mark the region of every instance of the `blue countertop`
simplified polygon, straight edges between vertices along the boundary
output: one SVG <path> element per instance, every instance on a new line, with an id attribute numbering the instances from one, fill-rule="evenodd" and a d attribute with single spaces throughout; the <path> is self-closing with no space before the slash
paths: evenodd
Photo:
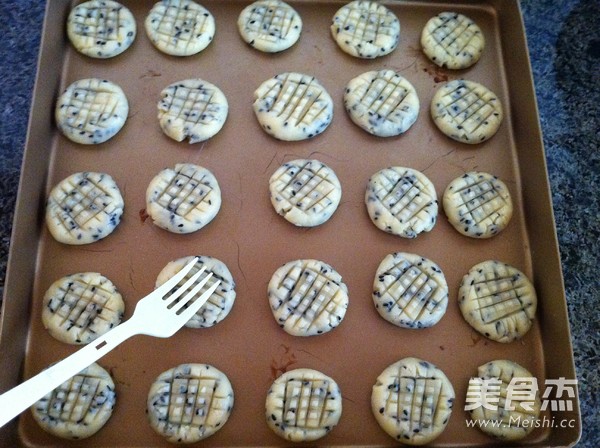
<path id="1" fill-rule="evenodd" d="M 600 193 L 600 3 L 596 0 L 523 0 L 522 4 L 542 126 L 565 283 L 581 402 L 583 433 L 578 448 L 600 448 L 600 379 L 598 374 L 600 363 L 600 289 L 598 270 L 600 263 Z M 3 289 L 13 216 L 37 61 L 45 3 L 38 0 L 0 0 L 0 19 L 2 34 L 0 41 L 0 222 L 0 289 Z"/>

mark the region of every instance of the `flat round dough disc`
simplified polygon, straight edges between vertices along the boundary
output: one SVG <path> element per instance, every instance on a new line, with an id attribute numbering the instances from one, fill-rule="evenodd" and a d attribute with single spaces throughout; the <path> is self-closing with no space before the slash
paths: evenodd
<path id="1" fill-rule="evenodd" d="M 172 443 L 194 443 L 213 435 L 225 425 L 231 413 L 234 403 L 234 393 L 231 383 L 224 373 L 211 365 L 190 363 L 179 365 L 160 374 L 150 388 L 147 400 L 147 413 L 151 427 L 168 441 Z"/>
<path id="2" fill-rule="evenodd" d="M 308 442 L 317 440 L 328 434 L 338 423 L 342 413 L 342 397 L 340 389 L 336 382 L 328 376 L 313 369 L 302 368 L 286 372 L 274 381 L 268 392 L 265 405 L 266 420 L 269 427 L 279 436 L 286 440 L 294 442 Z"/>
<path id="3" fill-rule="evenodd" d="M 400 360 L 389 366 L 379 375 L 372 390 L 371 401 L 372 412 L 382 429 L 398 442 L 411 445 L 423 445 L 429 443 L 435 439 L 445 430 L 452 411 L 455 395 L 452 385 L 446 375 L 437 367 L 431 363 L 418 358 L 409 357 Z"/>
<path id="4" fill-rule="evenodd" d="M 120 222 L 124 207 L 124 202 L 118 187 L 110 175 L 104 173 L 90 172 L 80 172 L 72 175 L 59 182 L 51 191 L 47 201 L 45 219 L 49 231 L 56 240 L 64 244 L 77 245 L 89 244 L 104 238 L 113 232 Z"/>
<path id="5" fill-rule="evenodd" d="M 153 6 L 145 20 L 145 30 L 150 40 L 159 51 L 174 56 L 188 56 L 196 54 L 205 49 L 213 40 L 216 29 L 214 17 L 206 8 L 191 0 L 161 0 Z"/>
<path id="6" fill-rule="evenodd" d="M 283 73 L 264 81 L 254 93 L 255 100 L 253 105 L 255 113 L 260 124 L 267 133 L 278 139 L 286 141 L 297 141 L 311 138 L 323 132 L 330 125 L 333 115 L 333 100 L 325 89 L 314 77 L 299 73 Z"/>
<path id="7" fill-rule="evenodd" d="M 384 319 L 393 324 L 403 328 L 417 329 L 430 327 L 436 324 L 445 314 L 448 301 L 448 286 L 444 275 L 440 267 L 433 261 L 415 254 L 398 252 L 387 255 L 381 262 L 377 270 L 374 282 L 372 295 L 375 306 L 378 312 Z"/>
<path id="8" fill-rule="evenodd" d="M 414 169 L 402 167 L 390 167 L 377 172 L 370 178 L 366 189 L 365 200 L 367 210 L 373 224 L 381 230 L 391 234 L 407 238 L 416 238 L 420 233 L 429 231 L 435 226 L 438 210 L 438 204 L 435 189 L 430 180 L 422 173 Z"/>
<path id="9" fill-rule="evenodd" d="M 503 119 L 503 111 L 501 103 L 496 94 L 481 84 L 467 80 L 454 80 L 445 84 L 437 90 L 432 99 L 431 106 L 431 115 L 437 127 L 449 137 L 457 141 L 469 144 L 478 144 L 490 139 L 497 131 Z"/>
<path id="10" fill-rule="evenodd" d="M 443 196 L 443 209 L 449 221 L 455 229 L 464 235 L 474 238 L 489 238 L 496 235 L 504 229 L 509 223 L 513 213 L 513 206 L 509 190 L 505 184 L 495 176 L 487 173 L 471 171 L 453 180 L 447 187 Z"/>
<path id="11" fill-rule="evenodd" d="M 524 336 L 530 329 L 535 315 L 537 304 L 537 298 L 535 290 L 529 279 L 519 270 L 507 264 L 494 260 L 488 260 L 473 266 L 461 281 L 459 292 L 459 306 L 465 320 L 477 331 L 491 340 L 504 343 L 509 343 Z"/>
<path id="12" fill-rule="evenodd" d="M 55 118 L 57 126 L 64 136 L 76 143 L 88 145 L 103 143 L 117 134 L 125 124 L 129 111 L 128 101 L 122 89 L 117 85 L 105 79 L 90 78 L 76 81 L 66 88 L 57 101 L 55 112 Z"/>
<path id="13" fill-rule="evenodd" d="M 344 5 L 335 13 L 330 30 L 335 41 L 343 51 L 358 58 L 371 59 L 389 54 L 397 47 L 400 37 L 400 22 L 394 13 L 381 3 L 374 1 L 357 0 Z"/>
<path id="14" fill-rule="evenodd" d="M 157 226 L 174 233 L 189 233 L 197 231 L 211 222 L 215 217 L 220 209 L 221 203 L 221 192 L 217 180 L 209 170 L 203 167 L 188 163 L 186 164 L 177 164 L 174 169 L 169 168 L 162 171 L 153 178 L 146 191 L 146 211 Z"/>
<path id="15" fill-rule="evenodd" d="M 281 328 L 291 335 L 298 336 L 311 336 L 325 333 L 337 327 L 343 320 L 349 303 L 347 286 L 343 283 L 342 278 L 331 266 L 321 261 L 308 259 L 290 261 L 275 271 L 268 285 L 268 298 L 275 319 Z"/>
<path id="16" fill-rule="evenodd" d="M 351 80 L 346 87 L 344 95 L 344 106 L 352 121 L 370 134 L 382 137 L 396 136 L 405 132 L 414 124 L 417 119 L 420 107 L 420 103 L 415 89 L 410 82 L 400 75 L 392 70 L 369 71 Z"/>
<path id="17" fill-rule="evenodd" d="M 300 15 L 288 4 L 280 0 L 259 0 L 245 7 L 240 14 L 237 23 L 240 34 L 244 41 L 258 50 L 269 53 L 281 52 L 293 46 L 299 38 L 302 30 L 302 21 Z"/>
<path id="18" fill-rule="evenodd" d="M 98 432 L 110 418 L 116 401 L 115 385 L 109 373 L 98 364 L 94 363 L 66 381 L 32 405 L 31 411 L 34 418 L 41 428 L 53 435 L 61 438 L 76 440 L 88 438 Z"/>
<path id="19" fill-rule="evenodd" d="M 136 36 L 136 24 L 135 19 L 130 10 L 118 2 L 110 0 L 92 0 L 77 5 L 71 11 L 67 19 L 67 34 L 75 49 L 86 56 L 104 59 L 119 55 L 130 47 Z"/>
<path id="20" fill-rule="evenodd" d="M 222 91 L 216 86 L 206 81 L 197 78 L 179 81 L 168 86 L 161 91 L 161 99 L 158 104 L 158 116 L 160 127 L 167 136 L 179 142 L 187 138 L 190 144 L 205 141 L 217 134 L 223 126 L 228 116 L 228 102 Z"/>
<path id="21" fill-rule="evenodd" d="M 296 226 L 307 227 L 312 227 L 320 225 L 327 221 L 337 209 L 341 199 L 341 185 L 334 171 L 327 165 L 317 160 L 298 159 L 285 163 L 274 172 L 269 181 L 270 195 L 271 202 L 277 213 Z"/>
<path id="22" fill-rule="evenodd" d="M 424 53 L 432 62 L 441 67 L 452 69 L 465 69 L 476 63 L 480 58 L 485 46 L 485 38 L 479 26 L 470 18 L 462 14 L 454 12 L 443 12 L 429 19 L 422 32 L 421 37 L 421 45 Z"/>
<path id="23" fill-rule="evenodd" d="M 52 336 L 63 342 L 71 344 L 86 344 L 96 339 L 109 331 L 121 322 L 124 311 L 124 303 L 121 295 L 113 283 L 103 275 L 93 272 L 85 272 L 68 275 L 54 282 L 46 292 L 43 299 L 42 320 L 44 326 Z"/>
<path id="24" fill-rule="evenodd" d="M 229 270 L 223 262 L 213 257 L 199 255 L 197 262 L 189 273 L 179 282 L 177 286 L 183 286 L 184 283 L 202 268 L 205 268 L 205 275 L 196 281 L 196 285 L 209 274 L 214 274 L 207 282 L 196 294 L 196 298 L 200 297 L 203 293 L 209 289 L 216 281 L 220 281 L 220 284 L 206 302 L 190 320 L 186 324 L 187 327 L 194 328 L 206 328 L 211 327 L 225 319 L 232 309 L 236 296 L 235 283 Z M 161 271 L 156 279 L 155 288 L 159 287 L 175 275 L 192 260 L 193 256 L 188 256 L 169 262 Z"/>
<path id="25" fill-rule="evenodd" d="M 489 391 L 497 392 L 493 396 L 498 397 L 498 401 L 493 403 L 497 410 L 487 408 L 482 405 L 468 411 L 476 426 L 485 433 L 501 440 L 510 441 L 520 440 L 532 432 L 540 413 L 541 403 L 537 379 L 525 368 L 510 360 L 494 360 L 478 367 L 477 376 L 469 381 L 466 404 L 470 407 L 469 398 L 480 400 L 483 392 L 481 386 L 483 381 L 489 381 L 493 386 Z M 513 392 L 518 391 L 518 393 L 512 393 L 510 403 L 507 400 L 509 386 L 511 381 L 518 381 L 511 385 Z M 491 423 L 485 425 L 480 423 L 484 421 Z"/>

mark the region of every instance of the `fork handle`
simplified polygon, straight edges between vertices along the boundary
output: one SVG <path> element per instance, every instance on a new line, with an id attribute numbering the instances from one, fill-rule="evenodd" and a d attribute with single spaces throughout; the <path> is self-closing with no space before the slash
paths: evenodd
<path id="1" fill-rule="evenodd" d="M 0 395 L 0 428 L 61 384 L 77 374 L 133 335 L 138 334 L 137 328 L 134 318 L 122 323 L 87 345 L 28 380 Z"/>

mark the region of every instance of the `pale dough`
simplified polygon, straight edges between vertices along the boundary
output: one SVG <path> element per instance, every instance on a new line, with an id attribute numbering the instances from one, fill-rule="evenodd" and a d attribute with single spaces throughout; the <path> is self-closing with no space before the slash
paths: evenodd
<path id="1" fill-rule="evenodd" d="M 225 425 L 232 411 L 234 404 L 234 392 L 228 377 L 221 371 L 211 365 L 190 363 L 179 365 L 160 374 L 150 388 L 147 400 L 147 413 L 151 427 L 168 441 L 172 443 L 194 443 L 213 435 Z"/>
<path id="2" fill-rule="evenodd" d="M 295 442 L 309 442 L 317 440 L 331 432 L 338 423 L 342 414 L 342 397 L 340 388 L 332 378 L 316 370 L 305 368 L 301 368 L 286 372 L 274 381 L 267 394 L 265 410 L 267 424 L 277 435 L 288 441 Z"/>

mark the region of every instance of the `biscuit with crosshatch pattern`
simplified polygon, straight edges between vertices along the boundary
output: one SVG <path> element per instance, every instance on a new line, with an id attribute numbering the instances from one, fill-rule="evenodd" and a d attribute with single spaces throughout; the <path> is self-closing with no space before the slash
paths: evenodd
<path id="1" fill-rule="evenodd" d="M 390 323 L 403 328 L 417 329 L 430 327 L 436 324 L 445 314 L 448 302 L 448 286 L 444 275 L 440 267 L 430 259 L 414 254 L 402 252 L 398 252 L 386 255 L 377 269 L 374 282 L 372 295 L 375 306 L 379 314 Z"/>
<path id="2" fill-rule="evenodd" d="M 327 165 L 317 160 L 298 159 L 285 163 L 274 172 L 269 181 L 270 195 L 271 202 L 277 213 L 293 224 L 303 227 L 312 227 L 320 225 L 327 221 L 336 210 L 340 202 L 342 192 L 340 183 L 334 171 Z"/>
<path id="3" fill-rule="evenodd" d="M 204 280 L 207 275 L 212 274 L 212 276 L 196 294 L 197 299 L 216 282 L 220 281 L 219 285 L 206 302 L 185 325 L 190 328 L 208 328 L 217 324 L 226 318 L 232 310 L 236 297 L 235 282 L 227 266 L 221 261 L 213 257 L 198 254 L 196 264 L 174 288 L 181 286 L 201 269 L 205 269 L 205 274 L 197 280 L 196 284 Z M 159 287 L 175 275 L 189 263 L 195 257 L 187 256 L 169 262 L 158 275 L 154 287 Z"/>
<path id="4" fill-rule="evenodd" d="M 78 440 L 87 438 L 100 431 L 110 418 L 116 403 L 115 385 L 111 376 L 106 370 L 96 363 L 93 363 L 51 391 L 31 406 L 31 412 L 36 422 L 47 432 L 55 436 L 66 439 Z"/>
<path id="5" fill-rule="evenodd" d="M 258 121 L 265 132 L 280 140 L 289 141 L 297 141 L 312 138 L 321 133 L 329 126 L 333 117 L 333 100 L 325 89 L 315 77 L 300 73 L 293 72 L 279 74 L 263 82 L 254 93 L 255 100 L 253 106 Z"/>
<path id="6" fill-rule="evenodd" d="M 524 273 L 509 264 L 494 260 L 487 260 L 472 267 L 462 280 L 459 288 L 458 301 L 460 309 L 464 318 L 473 328 L 486 337 L 497 342 L 508 343 L 521 338 L 530 330 L 535 316 L 537 304 L 537 296 L 533 285 Z"/>
<path id="7" fill-rule="evenodd" d="M 268 285 L 268 297 L 273 315 L 278 325 L 289 334 L 296 336 L 311 336 L 323 334 L 336 328 L 342 321 L 346 313 L 349 303 L 347 286 L 343 281 L 341 275 L 328 264 L 318 260 L 306 259 L 301 259 L 286 263 L 275 271 Z"/>
<path id="8" fill-rule="evenodd" d="M 117 2 L 110 0 L 93 0 L 79 4 L 72 9 L 67 19 L 67 36 L 76 50 L 89 57 L 102 59 L 109 58 L 119 55 L 130 47 L 136 36 L 136 24 L 135 19 L 129 9 Z"/>
<path id="9" fill-rule="evenodd" d="M 241 36 L 246 43 L 258 50 L 269 53 L 281 52 L 293 46 L 299 38 L 302 30 L 302 20 L 296 10 L 286 3 L 280 0 L 259 0 L 247 6 L 239 15 L 237 25 Z"/>
<path id="10" fill-rule="evenodd" d="M 539 416 L 541 407 L 540 391 L 538 387 L 537 379 L 526 369 L 520 365 L 510 360 L 494 360 L 478 367 L 477 376 L 470 379 L 466 397 L 465 410 L 469 412 L 471 418 L 479 429 L 485 433 L 501 440 L 512 441 L 521 439 L 528 435 L 535 427 L 535 423 Z M 483 387 L 485 381 L 487 386 Z"/>
<path id="11" fill-rule="evenodd" d="M 304 368 L 287 371 L 273 382 L 268 392 L 265 407 L 266 420 L 268 425 L 278 436 L 293 442 L 308 442 L 318 440 L 331 432 L 338 423 L 342 414 L 342 396 L 340 388 L 332 378 L 316 370 Z"/>
<path id="12" fill-rule="evenodd" d="M 344 106 L 352 121 L 361 128 L 373 135 L 384 137 L 396 136 L 405 132 L 416 122 L 420 108 L 420 103 L 415 89 L 409 81 L 398 73 L 392 70 L 379 70 L 366 72 L 354 78 L 347 84 L 344 95 Z"/>
<path id="13" fill-rule="evenodd" d="M 119 189 L 117 185 L 110 175 L 104 173 L 90 172 L 82 172 L 73 174 L 59 182 L 51 191 L 46 206 L 45 220 L 49 231 L 56 240 L 64 244 L 77 245 L 89 244 L 104 238 L 111 234 L 119 224 L 124 210 L 124 202 Z"/>
<path id="14" fill-rule="evenodd" d="M 215 20 L 212 14 L 203 6 L 191 0 L 161 0 L 153 6 L 145 20 L 145 30 L 152 44 L 159 50 L 169 55 L 176 56 L 190 56 L 198 53 L 205 49 L 213 40 L 216 30 Z"/>
<path id="15" fill-rule="evenodd" d="M 172 443 L 193 443 L 212 436 L 224 426 L 230 417 L 234 404 L 234 392 L 227 375 L 212 365 L 204 364 L 188 363 L 179 365 L 160 374 L 151 386 L 147 398 L 147 414 L 151 427 L 168 441 Z"/>
<path id="16" fill-rule="evenodd" d="M 371 407 L 373 415 L 383 430 L 398 442 L 411 445 L 421 445 L 429 443 L 438 437 L 445 429 L 451 414 L 455 398 L 455 393 L 452 385 L 443 371 L 433 364 L 418 358 L 409 357 L 400 360 L 390 365 L 379 375 L 372 389 L 371 400 Z"/>
<path id="17" fill-rule="evenodd" d="M 42 320 L 44 326 L 52 336 L 63 342 L 71 344 L 87 344 L 120 324 L 124 311 L 124 303 L 121 295 L 114 284 L 107 278 L 99 273 L 91 272 L 70 274 L 54 282 L 48 289 L 43 297 Z"/>
<path id="18" fill-rule="evenodd" d="M 199 230 L 211 222 L 219 212 L 221 205 L 221 191 L 216 178 L 209 170 L 201 166 L 188 163 L 183 163 L 171 168 L 164 169 L 153 178 L 146 191 L 146 212 L 152 219 L 155 225 L 171 232 L 185 234 Z"/>
<path id="19" fill-rule="evenodd" d="M 394 13 L 384 5 L 375 1 L 355 0 L 341 7 L 334 15 L 330 28 L 333 38 L 343 51 L 355 57 L 367 59 L 371 59 L 390 54 L 397 46 L 400 39 L 400 22 Z"/>
<path id="20" fill-rule="evenodd" d="M 457 231 L 466 236 L 474 238 L 489 238 L 496 235 L 504 229 L 509 223 L 513 213 L 513 206 L 511 196 L 506 184 L 496 177 L 488 173 L 472 171 L 466 173 L 450 182 L 443 195 L 443 208 L 448 220 Z"/>
<path id="21" fill-rule="evenodd" d="M 129 104 L 124 92 L 118 85 L 108 80 L 95 78 L 79 79 L 68 86 L 58 99 L 55 110 L 55 118 L 57 126 L 63 135 L 74 142 L 86 145 L 100 144 L 112 138 L 121 130 L 125 123 L 129 112 Z"/>
<path id="22" fill-rule="evenodd" d="M 410 168 L 395 166 L 383 169 L 371 176 L 368 182 L 365 194 L 365 202 L 370 219 L 376 227 L 385 232 L 406 238 L 415 238 L 423 232 L 430 232 L 437 221 L 438 203 L 434 185 L 423 173 Z"/>
<path id="23" fill-rule="evenodd" d="M 441 67 L 452 69 L 465 69 L 476 63 L 480 58 L 485 46 L 485 38 L 479 26 L 470 18 L 462 14 L 454 12 L 443 12 L 429 19 L 422 32 L 421 37 L 421 45 L 424 53 L 432 62 Z"/>
<path id="24" fill-rule="evenodd" d="M 438 89 L 432 98 L 430 112 L 436 126 L 449 137 L 462 143 L 473 144 L 482 143 L 495 135 L 503 119 L 503 110 L 502 105 L 497 95 L 485 86 L 473 81 L 459 79 L 446 83 Z"/>
<path id="25" fill-rule="evenodd" d="M 182 80 L 169 85 L 161 93 L 161 99 L 158 104 L 158 116 L 160 127 L 167 136 L 179 142 L 187 138 L 190 144 L 201 142 L 207 140 L 217 134 L 222 128 L 228 116 L 228 102 L 222 91 L 216 86 L 199 78 Z"/>

